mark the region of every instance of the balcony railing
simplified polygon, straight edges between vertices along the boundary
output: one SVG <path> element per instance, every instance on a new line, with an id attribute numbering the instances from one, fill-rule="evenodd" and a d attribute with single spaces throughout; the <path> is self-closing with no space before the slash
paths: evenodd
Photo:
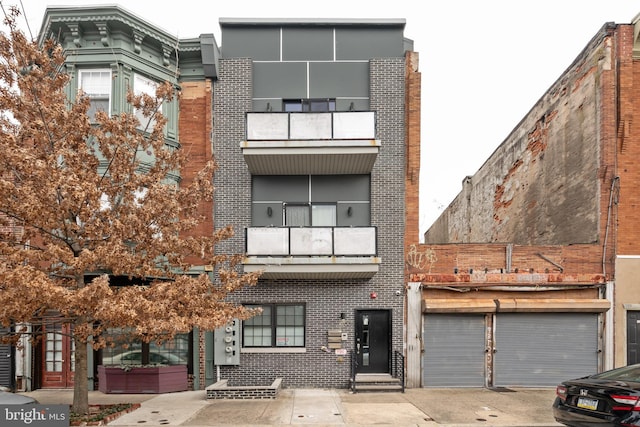
<path id="1" fill-rule="evenodd" d="M 375 112 L 351 112 L 293 113 L 283 112 L 269 113 L 247 113 L 247 141 L 257 141 L 314 140 L 370 140 L 375 139 Z"/>
<path id="2" fill-rule="evenodd" d="M 255 175 L 334 174 L 364 174 L 371 173 L 382 143 L 375 139 L 376 131 L 375 112 L 325 112 L 321 113 L 307 112 L 276 112 L 246 113 L 246 139 L 239 144 L 250 173 Z"/>
<path id="3" fill-rule="evenodd" d="M 336 256 L 341 257 L 375 257 L 377 254 L 376 227 L 251 227 L 246 229 L 246 256 L 251 257 L 324 257 Z"/>

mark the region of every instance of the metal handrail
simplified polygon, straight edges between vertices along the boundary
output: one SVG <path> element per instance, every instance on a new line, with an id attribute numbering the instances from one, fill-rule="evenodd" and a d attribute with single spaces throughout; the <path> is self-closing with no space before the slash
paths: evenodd
<path id="1" fill-rule="evenodd" d="M 350 376 L 351 382 L 351 391 L 355 393 L 356 391 L 356 383 L 357 361 L 357 356 L 355 352 L 351 351 L 350 353 L 351 361 L 351 369 Z"/>
<path id="2" fill-rule="evenodd" d="M 396 350 L 393 354 L 392 359 L 392 377 L 400 379 L 402 391 L 404 394 L 405 388 L 405 368 L 404 355 L 400 352 Z"/>

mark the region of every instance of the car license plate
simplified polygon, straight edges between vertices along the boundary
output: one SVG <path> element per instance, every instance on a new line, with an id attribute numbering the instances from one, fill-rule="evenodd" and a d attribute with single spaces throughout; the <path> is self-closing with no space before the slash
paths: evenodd
<path id="1" fill-rule="evenodd" d="M 593 410 L 596 410 L 598 405 L 598 400 L 596 399 L 592 399 L 581 397 L 578 398 L 577 406 L 581 408 Z"/>

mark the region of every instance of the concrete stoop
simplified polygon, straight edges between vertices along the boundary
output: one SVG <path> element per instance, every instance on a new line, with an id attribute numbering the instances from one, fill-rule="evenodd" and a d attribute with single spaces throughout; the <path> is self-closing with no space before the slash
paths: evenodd
<path id="1" fill-rule="evenodd" d="M 357 374 L 352 389 L 355 392 L 381 392 L 385 391 L 394 392 L 403 392 L 403 388 L 400 379 L 391 376 L 387 374 Z"/>
<path id="2" fill-rule="evenodd" d="M 276 378 L 271 385 L 263 386 L 232 386 L 228 384 L 228 380 L 220 380 L 206 388 L 206 395 L 207 399 L 275 399 L 277 396 L 282 384 L 282 378 Z"/>

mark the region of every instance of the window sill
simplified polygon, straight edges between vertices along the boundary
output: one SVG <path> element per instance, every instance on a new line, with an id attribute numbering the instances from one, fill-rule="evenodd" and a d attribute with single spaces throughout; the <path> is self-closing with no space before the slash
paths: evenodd
<path id="1" fill-rule="evenodd" d="M 242 354 L 258 354 L 262 353 L 263 354 L 267 353 L 271 354 L 296 353 L 306 353 L 306 348 L 302 347 L 293 347 L 289 348 L 285 347 L 267 347 L 263 348 L 242 348 L 241 351 Z"/>

